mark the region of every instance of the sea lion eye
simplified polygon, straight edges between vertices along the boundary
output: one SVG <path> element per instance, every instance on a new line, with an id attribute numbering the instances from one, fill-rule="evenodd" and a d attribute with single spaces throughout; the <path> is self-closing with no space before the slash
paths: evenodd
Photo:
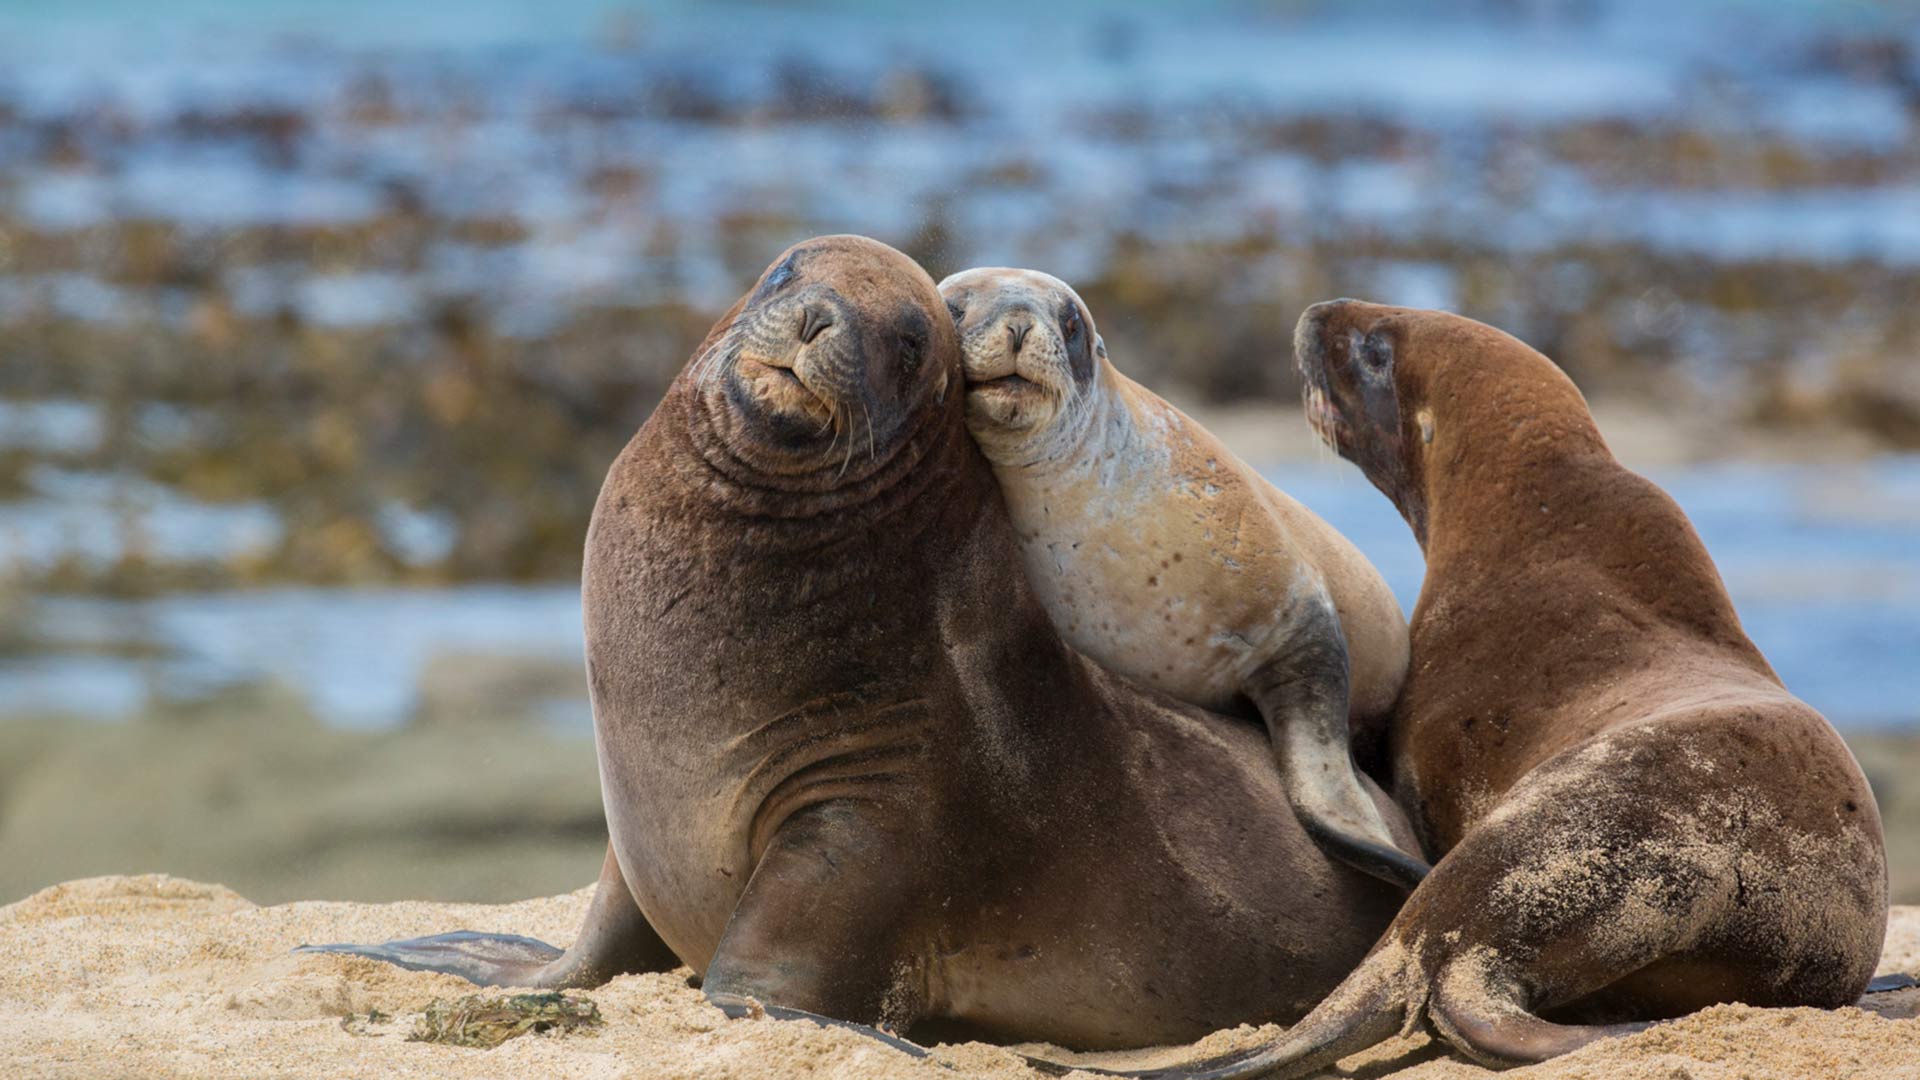
<path id="1" fill-rule="evenodd" d="M 964 307 L 954 300 L 949 299 L 945 302 L 947 310 L 957 327 L 964 320 Z"/>
<path id="2" fill-rule="evenodd" d="M 900 362 L 904 370 L 910 374 L 917 369 L 922 357 L 923 343 L 917 336 L 903 335 L 900 342 Z"/>
<path id="3" fill-rule="evenodd" d="M 1065 310 L 1061 318 L 1061 331 L 1064 339 L 1071 340 L 1078 332 L 1080 324 L 1077 308 L 1070 304 Z"/>
<path id="4" fill-rule="evenodd" d="M 1362 344 L 1361 357 L 1368 370 L 1376 374 L 1384 371 L 1392 360 L 1392 344 L 1385 334 L 1376 333 L 1368 336 Z"/>
<path id="5" fill-rule="evenodd" d="M 797 249 L 779 264 L 770 270 L 748 298 L 749 304 L 763 301 L 782 291 L 795 280 L 799 263 L 802 259 L 803 251 Z"/>

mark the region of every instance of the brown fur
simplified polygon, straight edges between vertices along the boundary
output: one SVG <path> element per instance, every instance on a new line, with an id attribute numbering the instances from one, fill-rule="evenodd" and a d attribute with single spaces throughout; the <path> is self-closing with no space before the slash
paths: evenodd
<path id="1" fill-rule="evenodd" d="M 1337 301 L 1308 309 L 1295 340 L 1316 426 L 1400 508 L 1426 549 L 1428 574 L 1412 620 L 1412 669 L 1397 711 L 1392 750 L 1396 792 L 1439 861 L 1363 967 L 1278 1043 L 1226 1064 L 1219 1076 L 1301 1076 L 1409 1026 L 1428 1023 L 1458 1050 L 1491 1065 L 1542 1060 L 1604 1036 L 1720 1002 L 1834 1007 L 1855 1002 L 1875 968 L 1886 923 L 1886 874 L 1880 821 L 1872 795 L 1850 752 L 1823 718 L 1788 693 L 1743 631 L 1712 562 L 1685 516 L 1665 493 L 1612 458 L 1575 386 L 1548 359 L 1500 331 L 1453 315 Z"/>
<path id="2" fill-rule="evenodd" d="M 807 241 L 789 284 L 772 289 L 785 258 L 720 325 L 610 471 L 589 534 L 585 588 L 589 666 L 612 851 L 587 927 L 566 954 L 539 963 L 486 961 L 487 941 L 407 942 L 357 951 L 449 970 L 448 947 L 468 960 L 456 970 L 482 981 L 576 985 L 683 961 L 702 974 L 712 999 L 739 1013 L 766 1006 L 900 1029 L 924 1020 L 957 1032 L 1096 1048 L 1175 1042 L 1238 1023 L 1296 1019 L 1352 968 L 1397 909 L 1396 891 L 1324 856 L 1291 813 L 1263 735 L 1249 725 L 1178 704 L 1106 673 L 1061 644 L 1027 582 L 990 469 L 965 431 L 955 331 L 931 280 L 905 256 L 872 241 L 844 237 Z M 832 330 L 860 340 L 817 365 L 793 349 L 802 296 L 832 308 Z M 913 373 L 896 362 L 899 334 L 917 326 L 929 335 Z M 816 401 L 774 369 L 790 362 Z"/>

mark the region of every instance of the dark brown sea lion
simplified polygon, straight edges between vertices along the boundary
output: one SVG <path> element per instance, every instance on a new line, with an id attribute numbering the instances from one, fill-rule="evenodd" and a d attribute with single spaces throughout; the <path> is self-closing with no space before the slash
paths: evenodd
<path id="1" fill-rule="evenodd" d="M 576 986 L 686 962 L 723 1008 L 823 1016 L 905 1030 L 918 1021 L 943 1021 L 950 1032 L 1106 1049 L 1189 1040 L 1226 1025 L 1298 1018 L 1352 969 L 1398 908 L 1400 892 L 1326 856 L 1297 823 L 1258 727 L 1180 704 L 1108 673 L 1063 645 L 1033 593 L 989 467 L 965 430 L 958 334 L 931 279 L 906 256 L 868 239 L 832 236 L 791 248 L 715 329 L 608 474 L 589 533 L 585 578 L 588 659 L 611 850 L 585 928 L 565 954 L 527 939 L 468 934 L 345 949 L 494 984 Z"/>
<path id="2" fill-rule="evenodd" d="M 1455 315 L 1339 301 L 1312 306 L 1297 325 L 1296 348 L 1316 429 L 1397 505 L 1427 554 L 1427 577 L 1412 620 L 1412 668 L 1393 727 L 1394 788 L 1438 862 L 1363 965 L 1312 1013 L 1273 1045 L 1209 1064 L 1215 1077 L 1302 1076 L 1423 1022 L 1459 1051 L 1489 1066 L 1533 1062 L 1716 1003 L 1829 1007 L 1854 1003 L 1873 974 L 1887 921 L 1887 886 L 1881 823 L 1872 793 L 1844 742 L 1819 714 L 1790 695 L 1742 629 L 1715 567 L 1687 519 L 1665 492 L 1614 460 L 1573 383 L 1545 357 L 1503 332 Z"/>

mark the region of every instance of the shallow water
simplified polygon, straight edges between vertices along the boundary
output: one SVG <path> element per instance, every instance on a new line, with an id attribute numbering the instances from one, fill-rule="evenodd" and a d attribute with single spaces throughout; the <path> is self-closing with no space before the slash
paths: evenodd
<path id="1" fill-rule="evenodd" d="M 405 723 L 418 707 L 423 676 L 437 657 L 533 659 L 577 670 L 582 658 L 578 589 L 557 585 L 541 587 L 469 586 L 436 590 L 285 589 L 172 596 L 141 602 L 43 598 L 34 604 L 34 621 L 43 636 L 66 645 L 51 654 L 0 662 L 0 716 L 53 710 L 102 720 L 132 715 L 154 698 L 180 698 L 246 680 L 270 679 L 296 691 L 323 720 L 348 727 L 382 727 Z M 1716 465 L 1656 471 L 1653 475 L 1682 503 L 1714 555 L 1748 630 L 1792 690 L 1841 725 L 1856 728 L 1920 726 L 1920 455 L 1837 466 Z M 1404 605 L 1411 610 L 1424 571 L 1418 548 L 1394 510 L 1355 470 L 1328 461 L 1268 469 L 1267 475 L 1340 528 L 1380 567 Z M 588 714 L 583 677 L 570 698 L 529 702 L 543 716 L 583 732 Z M 127 660 L 101 653 L 133 651 L 136 645 L 156 654 Z"/>

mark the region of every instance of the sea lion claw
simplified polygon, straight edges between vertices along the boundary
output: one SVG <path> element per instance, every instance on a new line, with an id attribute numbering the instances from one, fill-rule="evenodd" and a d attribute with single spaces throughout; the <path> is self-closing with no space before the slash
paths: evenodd
<path id="1" fill-rule="evenodd" d="M 786 1021 L 806 1021 L 825 1028 L 838 1028 L 853 1031 L 915 1058 L 932 1059 L 928 1049 L 898 1036 L 880 1027 L 837 1019 L 800 1009 L 766 1004 L 748 996 L 725 993 L 708 993 L 708 1000 L 732 1020 L 752 1019 L 770 1019 Z"/>

